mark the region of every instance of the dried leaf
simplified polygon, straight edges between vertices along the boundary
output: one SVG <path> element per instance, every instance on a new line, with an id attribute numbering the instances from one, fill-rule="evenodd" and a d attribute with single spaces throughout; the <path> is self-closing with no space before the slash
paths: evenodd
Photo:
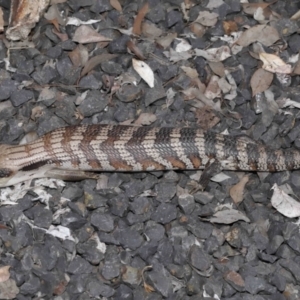
<path id="1" fill-rule="evenodd" d="M 273 80 L 273 74 L 260 68 L 261 69 L 256 70 L 252 76 L 250 83 L 252 90 L 252 96 L 254 96 L 259 93 L 263 92 L 268 89 L 271 84 Z"/>
<path id="2" fill-rule="evenodd" d="M 225 224 L 231 224 L 233 223 L 241 220 L 246 222 L 250 222 L 249 218 L 239 211 L 234 209 L 227 209 L 225 210 L 219 211 L 214 214 L 210 219 L 211 224 L 212 223 Z"/>
<path id="3" fill-rule="evenodd" d="M 154 24 L 148 21 L 147 22 L 143 22 L 142 26 L 142 30 L 143 36 L 148 37 L 146 38 L 154 39 L 160 37 L 163 33 L 163 31 Z"/>
<path id="4" fill-rule="evenodd" d="M 147 1 L 144 6 L 140 9 L 134 21 L 133 26 L 132 33 L 136 35 L 140 36 L 142 31 L 141 29 L 141 25 L 143 21 L 145 16 L 147 13 L 149 9 L 149 5 Z"/>
<path id="5" fill-rule="evenodd" d="M 63 240 L 68 240 L 75 241 L 71 234 L 71 232 L 69 228 L 60 225 L 56 226 L 50 225 L 49 229 L 45 231 L 49 234 L 55 237 L 57 237 Z"/>
<path id="6" fill-rule="evenodd" d="M 213 100 L 213 99 L 218 98 L 221 96 L 221 89 L 220 89 L 218 81 L 219 81 L 219 77 L 215 75 L 211 76 L 210 80 L 207 86 L 204 94 L 206 98 Z"/>
<path id="7" fill-rule="evenodd" d="M 289 19 L 292 20 L 296 20 L 300 19 L 300 10 L 299 10 Z"/>
<path id="8" fill-rule="evenodd" d="M 296 108 L 300 109 L 300 103 L 292 100 L 289 98 L 282 98 L 284 99 L 280 99 L 276 101 L 276 102 L 280 108 L 290 107 L 291 108 Z"/>
<path id="9" fill-rule="evenodd" d="M 17 294 L 19 294 L 19 289 L 16 284 L 15 280 L 11 279 L 6 280 L 8 281 L 2 282 L 0 284 L 0 299 L 16 299 Z"/>
<path id="10" fill-rule="evenodd" d="M 189 67 L 181 66 L 181 68 L 189 78 L 194 79 L 198 78 L 199 76 L 199 75 L 196 69 Z"/>
<path id="11" fill-rule="evenodd" d="M 83 44 L 88 43 L 98 42 L 111 41 L 111 39 L 104 36 L 100 34 L 90 27 L 86 25 L 81 25 L 81 26 L 77 28 L 75 32 L 72 40 L 79 43 Z"/>
<path id="12" fill-rule="evenodd" d="M 231 21 L 223 21 L 223 28 L 225 32 L 226 35 L 231 35 L 232 32 L 236 32 L 238 31 L 238 27 L 236 23 L 237 22 Z"/>
<path id="13" fill-rule="evenodd" d="M 296 64 L 293 70 L 293 74 L 298 75 L 300 74 L 300 56 L 298 53 L 298 56 Z"/>
<path id="14" fill-rule="evenodd" d="M 113 54 L 105 53 L 93 57 L 86 63 L 82 71 L 81 72 L 81 77 L 82 77 L 88 73 L 94 68 L 101 63 L 105 61 L 111 60 L 112 59 L 118 56 L 119 55 Z"/>
<path id="15" fill-rule="evenodd" d="M 220 119 L 217 116 L 212 108 L 208 106 L 204 106 L 204 107 L 196 109 L 195 116 L 197 120 L 197 124 L 203 129 L 206 130 L 210 129 L 219 123 Z"/>
<path id="16" fill-rule="evenodd" d="M 224 60 L 231 56 L 230 52 L 230 48 L 227 46 L 222 46 L 219 48 L 211 48 L 207 50 L 197 49 L 194 50 L 196 55 L 198 56 L 202 56 L 203 57 L 209 61 L 215 62 L 219 62 Z"/>
<path id="17" fill-rule="evenodd" d="M 168 48 L 173 41 L 177 36 L 177 33 L 169 33 L 165 36 L 161 37 L 157 39 L 156 38 L 156 43 L 158 44 L 164 49 Z"/>
<path id="18" fill-rule="evenodd" d="M 1 6 L 0 9 L 0 32 L 3 32 L 4 30 L 4 26 L 3 11 Z"/>
<path id="19" fill-rule="evenodd" d="M 88 60 L 88 55 L 89 57 L 88 51 L 85 46 L 84 46 L 81 44 L 79 44 L 74 50 L 68 53 L 70 60 L 71 58 L 72 64 L 76 67 L 85 66 Z"/>
<path id="20" fill-rule="evenodd" d="M 257 25 L 250 28 L 244 32 L 243 33 L 237 41 L 237 44 L 242 45 L 240 46 L 246 47 L 252 43 L 257 41 L 261 43 L 266 46 L 270 46 L 274 44 L 280 37 L 278 31 L 274 28 L 270 26 L 266 25 Z"/>
<path id="21" fill-rule="evenodd" d="M 211 10 L 212 9 L 220 7 L 223 3 L 224 5 L 224 1 L 222 0 L 211 0 L 207 2 L 206 8 L 207 8 Z"/>
<path id="22" fill-rule="evenodd" d="M 57 6 L 58 5 L 51 5 L 48 10 L 44 15 L 45 18 L 49 21 L 57 20 L 55 21 L 58 23 L 56 26 L 55 24 L 55 26 L 59 32 L 59 27 L 58 24 L 61 24 L 59 25 L 65 26 L 66 22 L 62 17 Z"/>
<path id="23" fill-rule="evenodd" d="M 51 0 L 50 4 L 52 5 L 55 4 L 63 3 L 67 1 L 68 0 Z"/>
<path id="24" fill-rule="evenodd" d="M 178 52 L 185 52 L 191 49 L 192 47 L 189 42 L 184 39 L 178 38 L 175 39 L 179 41 L 180 41 L 176 46 L 175 51 Z"/>
<path id="25" fill-rule="evenodd" d="M 277 2 L 277 0 L 269 3 L 242 3 L 243 11 L 247 14 L 252 15 L 256 12 L 258 8 L 263 9 L 264 9 L 273 4 L 276 2 Z"/>
<path id="26" fill-rule="evenodd" d="M 279 188 L 277 184 L 274 184 L 272 188 L 274 192 L 271 199 L 271 203 L 274 208 L 279 212 L 285 216 L 289 218 L 291 218 L 300 217 L 300 203 L 293 198 L 286 194 L 283 190 Z"/>
<path id="27" fill-rule="evenodd" d="M 246 184 L 249 180 L 249 176 L 245 175 L 238 183 L 232 187 L 231 187 L 230 191 L 230 195 L 233 200 L 233 202 L 237 205 L 242 202 L 244 193 L 244 189 Z"/>
<path id="28" fill-rule="evenodd" d="M 210 27 L 215 25 L 217 23 L 219 15 L 215 13 L 206 11 L 200 11 L 198 16 L 196 20 L 194 22 L 202 24 L 202 25 Z"/>
<path id="29" fill-rule="evenodd" d="M 150 113 L 143 113 L 141 114 L 140 114 L 139 118 L 133 123 L 136 125 L 149 125 L 156 121 L 157 117 L 154 114 Z"/>
<path id="30" fill-rule="evenodd" d="M 154 288 L 145 282 L 144 282 L 143 286 L 144 286 L 146 292 L 149 293 L 153 292 L 156 290 Z"/>
<path id="31" fill-rule="evenodd" d="M 219 75 L 217 76 L 223 77 L 225 74 L 225 68 L 223 63 L 221 62 L 210 62 L 208 63 L 210 67 L 214 74 Z"/>
<path id="32" fill-rule="evenodd" d="M 115 9 L 121 13 L 122 13 L 122 7 L 119 1 L 117 0 L 110 0 L 110 5 Z"/>
<path id="33" fill-rule="evenodd" d="M 274 73 L 289 74 L 292 72 L 292 68 L 291 65 L 287 64 L 280 58 L 276 55 L 263 52 L 261 53 L 259 53 L 259 57 L 263 62 L 263 66 L 261 67 L 267 71 Z"/>
<path id="34" fill-rule="evenodd" d="M 2 266 L 4 267 L 0 267 L 0 282 L 4 282 L 8 280 L 10 278 L 10 274 L 9 272 L 10 266 Z"/>
<path id="35" fill-rule="evenodd" d="M 230 176 L 226 175 L 226 174 L 222 172 L 220 173 L 219 173 L 215 175 L 211 178 L 211 181 L 218 182 L 222 182 L 228 179 L 230 179 Z"/>
<path id="36" fill-rule="evenodd" d="M 139 60 L 133 59 L 132 58 L 132 62 L 134 70 L 138 73 L 143 80 L 148 84 L 150 88 L 153 88 L 154 86 L 154 74 L 151 68 L 144 62 Z"/>
<path id="37" fill-rule="evenodd" d="M 96 23 L 101 22 L 101 20 L 95 20 L 91 19 L 87 21 L 83 21 L 75 17 L 69 17 L 67 21 L 66 25 L 72 25 L 76 26 L 85 25 L 90 25 Z"/>
<path id="38" fill-rule="evenodd" d="M 182 60 L 187 60 L 192 57 L 193 57 L 192 53 L 189 51 L 181 52 L 177 52 L 171 48 L 170 51 L 164 51 L 163 53 L 168 57 L 171 62 L 178 62 Z"/>
<path id="39" fill-rule="evenodd" d="M 130 39 L 127 43 L 127 46 L 129 50 L 133 53 L 141 60 L 145 60 L 146 58 L 144 56 L 142 52 L 135 43 L 131 40 Z"/>
<path id="40" fill-rule="evenodd" d="M 52 30 L 54 34 L 55 34 L 59 37 L 61 41 L 67 41 L 69 38 L 67 34 L 66 33 L 62 33 L 57 30 L 57 28 L 55 28 Z"/>

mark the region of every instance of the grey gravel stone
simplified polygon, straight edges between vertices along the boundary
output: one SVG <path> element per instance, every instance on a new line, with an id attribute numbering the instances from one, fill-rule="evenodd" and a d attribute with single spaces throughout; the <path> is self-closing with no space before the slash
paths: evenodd
<path id="1" fill-rule="evenodd" d="M 132 291 L 127 285 L 123 284 L 122 283 L 116 291 L 115 298 L 116 299 L 120 299 L 129 300 L 133 299 Z"/>
<path id="2" fill-rule="evenodd" d="M 17 90 L 18 84 L 16 81 L 8 79 L 6 79 L 2 81 L 0 85 L 0 100 L 5 100 L 9 98 L 11 94 Z"/>
<path id="3" fill-rule="evenodd" d="M 67 269 L 68 272 L 72 274 L 80 274 L 91 273 L 93 268 L 92 267 L 88 262 L 79 256 L 76 256 L 70 263 Z"/>
<path id="4" fill-rule="evenodd" d="M 157 195 L 156 199 L 160 202 L 170 202 L 173 197 L 175 196 L 176 192 L 176 186 L 172 183 L 163 183 L 161 184 L 157 184 L 155 187 L 155 192 Z"/>
<path id="5" fill-rule="evenodd" d="M 268 294 L 272 294 L 276 292 L 276 288 L 268 284 L 263 278 L 255 277 L 251 275 L 245 277 L 245 290 L 252 294 L 256 294 L 260 292 L 263 292 Z"/>
<path id="6" fill-rule="evenodd" d="M 197 246 L 192 246 L 191 250 L 190 251 L 190 262 L 192 265 L 194 267 L 200 271 L 206 271 L 210 268 L 212 261 L 211 263 L 211 259 L 208 254 L 204 252 L 204 250 Z"/>
<path id="7" fill-rule="evenodd" d="M 30 100 L 34 98 L 34 95 L 32 91 L 26 90 L 20 90 L 12 92 L 10 99 L 13 106 L 19 106 Z"/>
<path id="8" fill-rule="evenodd" d="M 133 229 L 125 228 L 127 229 L 123 229 L 118 232 L 118 237 L 121 245 L 125 247 L 130 249 L 135 250 L 139 247 L 140 247 L 143 242 L 143 239 L 139 233 Z"/>
<path id="9" fill-rule="evenodd" d="M 111 297 L 115 294 L 115 290 L 107 285 L 105 284 L 104 284 L 97 279 L 95 278 L 96 279 L 88 280 L 87 285 L 87 290 L 90 296 L 95 297 L 100 297 L 98 296 L 107 297 Z"/>
<path id="10" fill-rule="evenodd" d="M 192 195 L 187 194 L 183 194 L 178 197 L 178 202 L 180 207 L 186 215 L 187 214 L 191 214 L 193 211 L 195 207 L 195 203 L 194 198 Z"/>
<path id="11" fill-rule="evenodd" d="M 91 223 L 96 229 L 101 231 L 108 232 L 112 231 L 114 228 L 114 219 L 108 214 L 103 213 L 95 211 L 91 216 Z"/>
<path id="12" fill-rule="evenodd" d="M 159 222 L 163 224 L 166 224 L 173 220 L 177 217 L 177 212 L 176 208 L 173 204 L 165 203 L 161 203 L 153 213 L 151 216 L 151 219 L 157 222 Z"/>
<path id="13" fill-rule="evenodd" d="M 38 84 L 43 85 L 47 84 L 51 82 L 59 76 L 57 72 L 53 67 L 49 66 L 45 66 L 40 70 L 36 70 L 32 75 L 32 77 Z"/>
<path id="14" fill-rule="evenodd" d="M 171 295 L 172 291 L 172 283 L 171 278 L 167 271 L 163 268 L 159 270 L 154 270 L 149 272 L 148 275 L 149 280 L 149 284 L 154 287 L 154 289 L 158 291 L 163 297 L 167 297 Z"/>
<path id="15" fill-rule="evenodd" d="M 102 94 L 98 91 L 94 90 L 91 90 L 87 95 L 83 102 L 79 105 L 78 109 L 83 116 L 88 117 L 92 116 L 93 114 L 101 112 L 106 106 L 108 102 L 107 98 L 104 98 Z"/>
<path id="16" fill-rule="evenodd" d="M 111 280 L 114 278 L 119 276 L 120 275 L 120 271 L 121 265 L 119 260 L 118 257 L 114 256 L 112 258 L 106 259 L 102 268 L 101 273 L 105 279 L 110 280 Z"/>
<path id="17" fill-rule="evenodd" d="M 84 76 L 79 82 L 79 87 L 85 89 L 100 89 L 102 87 L 102 83 L 98 80 L 92 75 L 86 75 L 88 76 Z"/>

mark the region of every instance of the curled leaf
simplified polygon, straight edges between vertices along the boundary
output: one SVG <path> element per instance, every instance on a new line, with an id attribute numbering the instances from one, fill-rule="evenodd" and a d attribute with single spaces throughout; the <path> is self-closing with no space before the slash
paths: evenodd
<path id="1" fill-rule="evenodd" d="M 274 208 L 279 212 L 285 216 L 289 218 L 291 218 L 300 217 L 300 203 L 290 196 L 277 186 L 277 184 L 274 184 L 272 188 L 274 192 L 271 199 L 271 203 Z"/>
<path id="2" fill-rule="evenodd" d="M 151 68 L 144 62 L 139 60 L 133 59 L 132 60 L 133 68 L 149 86 L 151 88 L 155 87 L 154 86 L 154 74 Z"/>
<path id="3" fill-rule="evenodd" d="M 261 69 L 256 70 L 252 76 L 250 83 L 252 90 L 252 95 L 254 96 L 259 93 L 263 92 L 267 90 L 271 84 L 273 80 L 273 74 L 260 68 Z"/>
<path id="4" fill-rule="evenodd" d="M 81 25 L 81 26 L 77 28 L 75 32 L 72 40 L 79 43 L 83 44 L 97 42 L 111 41 L 111 39 L 104 36 L 95 31 L 95 30 L 87 25 Z"/>

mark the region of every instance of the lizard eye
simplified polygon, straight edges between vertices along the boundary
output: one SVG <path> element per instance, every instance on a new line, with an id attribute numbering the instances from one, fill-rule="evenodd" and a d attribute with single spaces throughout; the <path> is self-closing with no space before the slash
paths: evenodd
<path id="1" fill-rule="evenodd" d="M 0 168 L 0 178 L 9 177 L 13 174 L 13 171 L 7 168 Z"/>

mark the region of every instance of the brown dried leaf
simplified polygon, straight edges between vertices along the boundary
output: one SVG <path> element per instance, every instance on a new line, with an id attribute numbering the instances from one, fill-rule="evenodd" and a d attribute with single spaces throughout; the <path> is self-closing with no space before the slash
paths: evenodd
<path id="1" fill-rule="evenodd" d="M 270 26 L 266 25 L 257 25 L 255 26 L 250 28 L 244 32 L 243 33 L 237 41 L 237 45 L 238 44 L 244 47 L 245 47 L 256 41 L 260 42 L 261 43 L 266 46 L 270 46 L 274 44 L 280 37 L 278 31 L 274 28 Z"/>
<path id="2" fill-rule="evenodd" d="M 229 57 L 231 56 L 230 49 L 228 46 L 222 46 L 218 48 L 211 48 L 206 50 L 198 49 L 194 49 L 195 53 L 197 56 L 201 56 L 208 60 L 208 61 L 217 62 L 223 61 Z"/>
<path id="3" fill-rule="evenodd" d="M 149 125 L 156 121 L 157 117 L 154 114 L 150 113 L 142 113 L 134 123 L 136 125 Z"/>
<path id="4" fill-rule="evenodd" d="M 225 68 L 223 63 L 221 62 L 208 62 L 209 65 L 214 74 L 215 74 L 221 77 L 225 76 Z"/>
<path id="5" fill-rule="evenodd" d="M 115 9 L 121 13 L 122 13 L 122 7 L 119 1 L 117 0 L 110 0 L 110 5 Z"/>
<path id="6" fill-rule="evenodd" d="M 145 16 L 147 13 L 149 9 L 149 5 L 147 1 L 144 6 L 140 9 L 134 21 L 133 26 L 132 33 L 136 35 L 140 36 L 142 31 L 141 29 L 141 25 L 143 21 Z"/>
<path id="7" fill-rule="evenodd" d="M 196 69 L 190 67 L 182 66 L 181 67 L 181 68 L 189 78 L 193 79 L 198 78 L 199 75 Z"/>
<path id="8" fill-rule="evenodd" d="M 83 66 L 87 63 L 88 59 L 88 51 L 84 45 L 79 44 L 75 49 L 68 54 L 74 66 L 78 67 Z"/>
<path id="9" fill-rule="evenodd" d="M 269 3 L 242 3 L 243 11 L 247 14 L 253 15 L 256 11 L 258 8 L 263 9 L 264 9 L 273 4 L 276 2 L 277 2 L 277 0 Z"/>
<path id="10" fill-rule="evenodd" d="M 198 16 L 196 20 L 193 22 L 199 23 L 205 26 L 211 27 L 215 25 L 217 23 L 219 15 L 213 12 L 204 11 L 200 11 Z"/>
<path id="11" fill-rule="evenodd" d="M 261 68 L 257 70 L 256 70 L 252 76 L 250 83 L 252 90 L 252 96 L 254 96 L 259 93 L 263 92 L 268 89 L 272 82 L 273 78 L 273 74 Z"/>
<path id="12" fill-rule="evenodd" d="M 48 10 L 44 15 L 45 18 L 50 22 L 55 20 L 55 21 L 57 24 L 56 25 L 54 24 L 58 31 L 59 31 L 59 28 L 57 28 L 58 24 L 63 25 L 67 24 L 66 23 L 64 19 L 63 19 L 57 6 L 58 5 L 51 5 Z"/>
<path id="13" fill-rule="evenodd" d="M 203 129 L 206 130 L 210 129 L 220 122 L 220 120 L 216 115 L 213 110 L 210 106 L 205 106 L 201 108 L 197 108 L 195 112 L 195 116 L 197 120 L 197 124 Z"/>
<path id="14" fill-rule="evenodd" d="M 165 36 L 159 37 L 161 38 L 156 39 L 157 44 L 158 44 L 164 49 L 168 48 L 175 38 L 177 37 L 177 33 L 170 33 Z"/>
<path id="15" fill-rule="evenodd" d="M 249 180 L 249 178 L 247 174 L 246 176 L 242 177 L 242 179 L 235 185 L 231 187 L 230 191 L 230 195 L 233 200 L 233 202 L 237 205 L 243 201 L 244 189 L 246 184 Z"/>
<path id="16" fill-rule="evenodd" d="M 60 39 L 62 41 L 67 41 L 69 38 L 67 34 L 66 33 L 62 33 L 57 30 L 57 28 L 54 28 L 52 31 L 53 33 L 57 35 Z"/>
<path id="17" fill-rule="evenodd" d="M 221 96 L 221 90 L 218 81 L 219 81 L 219 77 L 215 75 L 214 75 L 212 76 L 211 76 L 210 80 L 207 86 L 204 94 L 206 98 L 213 100 L 213 99 L 218 98 Z"/>
<path id="18" fill-rule="evenodd" d="M 223 28 L 226 34 L 227 35 L 231 35 L 232 32 L 236 32 L 238 31 L 238 27 L 236 23 L 237 22 L 231 21 L 223 21 Z"/>
<path id="19" fill-rule="evenodd" d="M 94 68 L 101 63 L 105 61 L 111 60 L 112 59 L 118 56 L 119 55 L 113 54 L 104 53 L 93 57 L 86 63 L 82 71 L 81 72 L 81 77 L 82 77 L 88 73 Z"/>
<path id="20" fill-rule="evenodd" d="M 72 39 L 72 41 L 77 42 L 83 44 L 97 42 L 104 42 L 111 41 L 111 39 L 104 36 L 95 31 L 94 29 L 87 25 L 81 25 L 81 26 L 77 28 Z"/>
<path id="21" fill-rule="evenodd" d="M 8 280 L 10 278 L 10 274 L 9 272 L 10 266 L 2 266 L 4 267 L 0 267 L 0 282 L 4 282 Z"/>
<path id="22" fill-rule="evenodd" d="M 261 67 L 267 71 L 274 73 L 286 74 L 290 74 L 292 72 L 292 68 L 291 65 L 285 63 L 281 58 L 276 55 L 263 52 L 261 52 L 260 54 L 259 52 L 259 57 L 263 62 L 263 66 Z"/>
<path id="23" fill-rule="evenodd" d="M 149 293 L 153 292 L 156 290 L 154 288 L 145 282 L 144 281 L 144 285 L 143 283 L 146 292 Z"/>
<path id="24" fill-rule="evenodd" d="M 4 26 L 3 11 L 1 7 L 0 8 L 0 32 L 3 32 L 4 30 Z"/>
<path id="25" fill-rule="evenodd" d="M 62 3 L 66 2 L 68 0 L 51 0 L 50 5 Z"/>
<path id="26" fill-rule="evenodd" d="M 0 282 L 0 298 L 3 299 L 15 299 L 15 298 L 19 292 L 19 289 L 16 284 L 15 280 L 11 279 L 8 279 L 8 280 L 4 282 Z"/>
<path id="27" fill-rule="evenodd" d="M 203 35 L 204 35 L 206 31 L 206 27 L 198 23 L 193 23 L 189 25 L 191 32 L 193 32 L 196 36 L 197 37 L 203 37 Z"/>
<path id="28" fill-rule="evenodd" d="M 293 74 L 298 75 L 300 75 L 300 54 L 297 62 L 293 70 Z"/>
<path id="29" fill-rule="evenodd" d="M 143 22 L 142 26 L 142 30 L 143 36 L 147 37 L 152 39 L 160 37 L 162 35 L 163 31 L 154 24 L 148 21 L 149 22 Z"/>
<path id="30" fill-rule="evenodd" d="M 144 60 L 146 59 L 141 51 L 135 43 L 131 40 L 130 39 L 127 43 L 127 46 L 129 50 L 137 56 L 140 60 Z"/>

